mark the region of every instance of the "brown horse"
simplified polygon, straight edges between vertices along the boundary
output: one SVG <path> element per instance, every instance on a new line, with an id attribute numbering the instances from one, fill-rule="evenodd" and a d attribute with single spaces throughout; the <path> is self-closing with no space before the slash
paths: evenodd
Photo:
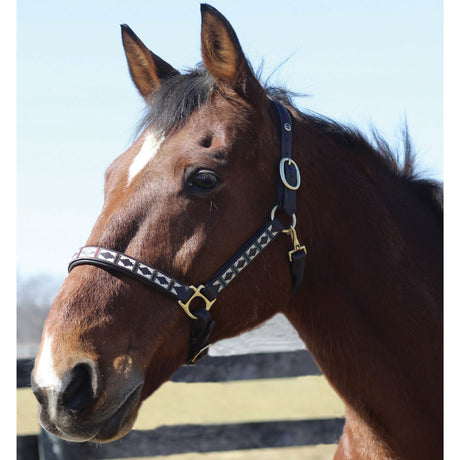
<path id="1" fill-rule="evenodd" d="M 408 137 L 402 166 L 378 136 L 374 146 L 358 132 L 317 115 L 301 113 L 291 104 L 288 93 L 263 87 L 252 72 L 230 23 L 212 7 L 202 4 L 201 46 L 204 65 L 183 75 L 150 51 L 127 26 L 122 26 L 122 38 L 132 80 L 147 104 L 138 140 L 105 171 L 105 204 L 86 245 L 74 258 L 71 271 L 58 294 L 47 319 L 32 378 L 33 389 L 41 405 L 40 422 L 47 430 L 67 440 L 107 442 L 121 437 L 130 431 L 142 402 L 187 361 L 194 362 L 210 342 L 243 333 L 282 311 L 300 334 L 333 388 L 347 404 L 346 422 L 336 459 L 441 459 L 443 443 L 442 189 L 438 184 L 416 177 Z M 305 275 L 301 283 L 305 254 L 302 243 L 308 248 Z M 210 278 L 213 282 L 196 287 Z"/>

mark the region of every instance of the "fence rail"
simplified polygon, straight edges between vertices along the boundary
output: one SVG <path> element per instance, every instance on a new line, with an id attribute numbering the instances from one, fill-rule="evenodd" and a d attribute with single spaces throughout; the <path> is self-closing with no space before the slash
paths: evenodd
<path id="1" fill-rule="evenodd" d="M 161 426 L 153 430 L 134 430 L 121 440 L 111 443 L 100 445 L 89 443 L 72 443 L 66 442 L 42 430 L 38 436 L 18 436 L 17 443 L 18 447 L 17 456 L 18 460 L 72 460 L 116 459 L 149 456 L 179 454 L 189 452 L 204 452 L 311 445 L 336 443 L 343 429 L 344 419 L 340 417 L 299 420 L 284 420 L 215 424 L 179 424 L 172 426 Z M 181 367 L 170 379 L 175 382 L 200 383 L 207 382 L 227 382 L 258 379 L 273 379 L 312 376 L 321 376 L 321 373 L 307 349 L 287 352 L 266 353 L 226 356 L 209 356 L 203 359 L 198 367 Z M 33 360 L 17 360 L 17 388 L 30 387 L 30 375 L 33 365 Z M 203 395 L 203 411 L 207 410 L 206 395 Z"/>

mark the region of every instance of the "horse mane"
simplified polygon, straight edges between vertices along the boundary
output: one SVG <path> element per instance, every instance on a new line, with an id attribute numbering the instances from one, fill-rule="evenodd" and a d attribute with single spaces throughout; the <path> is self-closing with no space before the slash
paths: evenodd
<path id="1" fill-rule="evenodd" d="M 389 173 L 413 189 L 419 198 L 424 204 L 432 209 L 439 219 L 443 219 L 443 185 L 439 182 L 421 177 L 416 168 L 415 153 L 406 122 L 401 129 L 403 152 L 393 151 L 386 140 L 380 135 L 376 129 L 372 127 L 372 139 L 368 139 L 364 134 L 354 127 L 343 124 L 312 111 L 302 112 L 298 110 L 293 102 L 293 98 L 296 94 L 280 87 L 271 87 L 265 84 L 265 89 L 268 95 L 295 110 L 300 117 L 338 144 L 348 148 L 360 157 L 362 161 L 372 166 L 374 173 L 385 172 Z M 183 125 L 195 111 L 207 102 L 216 91 L 215 81 L 206 69 L 203 64 L 199 64 L 196 68 L 190 69 L 184 73 L 165 79 L 160 86 L 151 96 L 146 105 L 145 113 L 138 125 L 136 133 L 138 134 L 150 126 L 154 126 L 166 135 L 174 129 Z"/>
<path id="2" fill-rule="evenodd" d="M 434 211 L 435 215 L 442 220 L 443 216 L 443 189 L 442 184 L 434 180 L 422 177 L 416 166 L 416 156 L 406 122 L 402 127 L 401 131 L 402 151 L 393 150 L 374 127 L 371 131 L 372 137 L 370 141 L 364 134 L 354 127 L 344 125 L 321 115 L 312 113 L 303 115 L 321 131 L 338 143 L 348 148 L 360 157 L 361 161 L 371 166 L 374 174 L 387 172 L 408 187 L 412 189 L 423 203 Z"/>
<path id="3" fill-rule="evenodd" d="M 363 162 L 373 165 L 374 174 L 381 172 L 387 172 L 412 188 L 423 203 L 432 209 L 437 217 L 442 221 L 443 217 L 443 187 L 440 182 L 422 177 L 416 167 L 416 155 L 406 121 L 401 130 L 402 152 L 394 151 L 385 140 L 373 126 L 371 132 L 372 136 L 371 141 L 355 127 L 345 125 L 325 116 L 312 111 L 300 112 L 293 103 L 293 96 L 297 95 L 284 88 L 276 87 L 266 87 L 267 94 L 295 110 L 304 120 L 338 144 L 348 148 L 361 158 Z"/>

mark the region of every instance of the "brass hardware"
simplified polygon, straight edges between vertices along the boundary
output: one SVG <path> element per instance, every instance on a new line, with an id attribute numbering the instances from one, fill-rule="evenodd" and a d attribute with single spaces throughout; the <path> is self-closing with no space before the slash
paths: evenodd
<path id="1" fill-rule="evenodd" d="M 203 299 L 206 305 L 206 310 L 209 311 L 211 307 L 217 299 L 211 300 L 207 299 L 201 292 L 202 289 L 204 289 L 204 285 L 200 285 L 197 289 L 195 286 L 188 286 L 195 292 L 185 304 L 180 300 L 178 300 L 178 303 L 183 309 L 188 316 L 193 319 L 199 319 L 190 312 L 190 305 L 193 299 L 198 298 Z"/>
<path id="2" fill-rule="evenodd" d="M 300 187 L 301 181 L 300 172 L 298 167 L 295 161 L 290 158 L 285 157 L 281 159 L 279 166 L 280 176 L 283 183 L 287 188 L 294 191 L 298 189 Z M 286 161 L 289 165 L 293 165 L 296 171 L 296 183 L 293 187 L 287 180 L 285 174 L 284 165 Z"/>
<path id="3" fill-rule="evenodd" d="M 212 344 L 209 344 L 207 345 L 198 351 L 195 355 L 190 361 L 191 364 L 196 364 L 199 359 L 200 359 L 202 355 L 211 345 Z"/>
<path id="4" fill-rule="evenodd" d="M 296 230 L 295 230 L 294 226 L 291 226 L 289 230 L 286 231 L 290 233 L 291 239 L 293 243 L 294 249 L 288 252 L 290 262 L 292 262 L 292 255 L 300 251 L 304 251 L 306 255 L 307 251 L 305 245 L 301 245 L 298 239 Z"/>

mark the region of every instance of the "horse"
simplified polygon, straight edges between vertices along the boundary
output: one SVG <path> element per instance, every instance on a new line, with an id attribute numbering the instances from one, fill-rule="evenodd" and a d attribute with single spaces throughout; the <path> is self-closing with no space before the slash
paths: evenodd
<path id="1" fill-rule="evenodd" d="M 148 49 L 127 25 L 122 25 L 122 40 L 132 81 L 147 104 L 136 141 L 105 171 L 104 205 L 85 246 L 72 257 L 68 274 L 49 312 L 31 379 L 32 388 L 40 407 L 40 423 L 46 430 L 69 441 L 110 442 L 130 432 L 142 402 L 164 383 L 181 365 L 197 363 L 213 342 L 250 330 L 279 312 L 284 314 L 294 326 L 327 379 L 346 406 L 346 420 L 334 459 L 442 459 L 443 445 L 443 227 L 442 185 L 416 174 L 410 138 L 406 132 L 404 158 L 399 157 L 378 134 L 371 140 L 359 131 L 314 113 L 297 110 L 288 91 L 262 85 L 244 54 L 233 27 L 215 8 L 203 3 L 201 35 L 202 64 L 182 74 Z"/>

